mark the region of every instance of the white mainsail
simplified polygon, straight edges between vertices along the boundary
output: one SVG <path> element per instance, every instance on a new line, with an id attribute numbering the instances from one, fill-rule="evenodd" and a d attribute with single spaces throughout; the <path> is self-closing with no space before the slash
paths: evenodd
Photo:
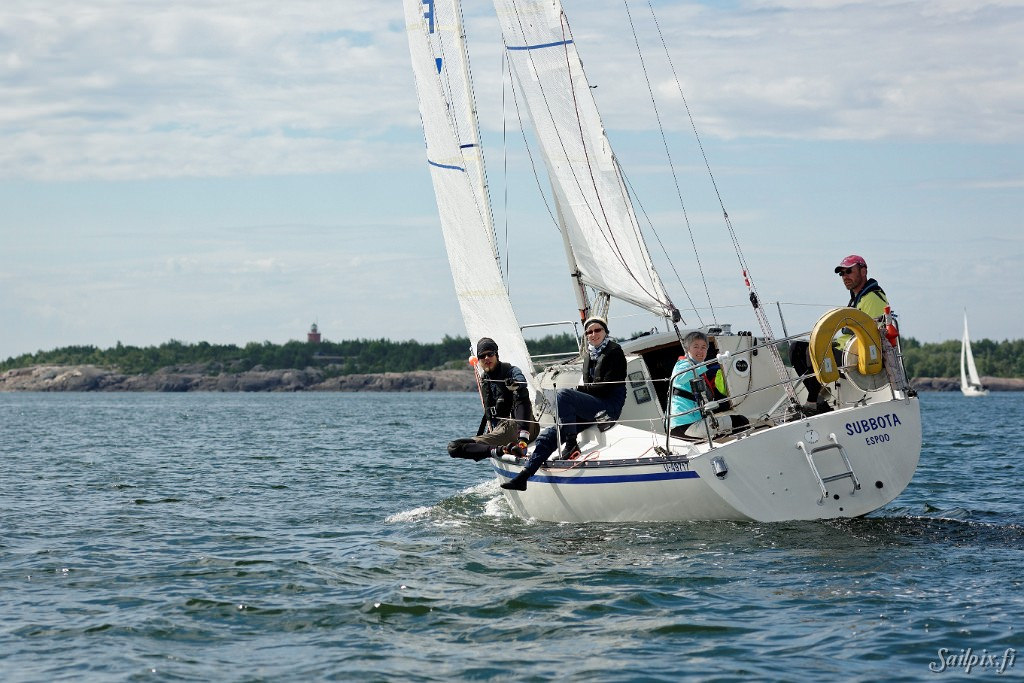
<path id="1" fill-rule="evenodd" d="M 494 0 L 509 60 L 541 146 L 552 185 L 560 220 L 582 283 L 670 319 L 676 310 L 653 266 L 620 171 L 601 122 L 601 118 L 558 0 Z"/>
<path id="2" fill-rule="evenodd" d="M 982 386 L 971 348 L 968 329 L 966 311 L 964 314 L 964 326 L 961 350 L 961 390 L 966 395 L 982 395 L 988 392 Z"/>
<path id="3" fill-rule="evenodd" d="M 466 330 L 473 345 L 482 336 L 492 337 L 498 343 L 501 359 L 519 367 L 532 381 L 533 367 L 519 324 L 511 305 L 499 266 L 472 93 L 468 60 L 461 24 L 461 12 L 457 0 L 404 0 L 408 36 L 429 165 L 453 279 Z"/>

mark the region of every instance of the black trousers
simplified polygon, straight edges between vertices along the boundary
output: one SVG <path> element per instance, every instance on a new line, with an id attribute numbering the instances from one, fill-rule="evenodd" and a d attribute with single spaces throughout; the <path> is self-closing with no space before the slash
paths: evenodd
<path id="1" fill-rule="evenodd" d="M 809 372 L 812 366 L 809 355 L 809 343 L 805 341 L 796 341 L 791 343 L 790 350 L 790 360 L 793 367 L 799 375 L 803 376 Z M 822 387 L 816 376 L 812 375 L 802 380 L 808 392 L 807 401 L 811 403 L 816 402 Z M 837 368 L 842 366 L 842 352 L 833 344 L 832 349 Z"/>

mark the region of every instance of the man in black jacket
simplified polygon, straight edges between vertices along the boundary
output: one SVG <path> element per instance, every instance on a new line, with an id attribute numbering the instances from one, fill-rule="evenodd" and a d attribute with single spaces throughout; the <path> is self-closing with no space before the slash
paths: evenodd
<path id="1" fill-rule="evenodd" d="M 528 385 L 525 376 L 518 367 L 499 361 L 497 343 L 492 338 L 484 337 L 477 344 L 477 359 L 484 372 L 480 385 L 481 399 L 484 406 L 484 413 L 476 437 L 457 439 L 449 443 L 448 450 L 451 457 L 472 459 L 478 461 L 488 457 L 500 457 L 508 447 L 510 452 L 525 454 L 528 443 L 537 437 L 539 427 L 533 415 Z"/>
<path id="2" fill-rule="evenodd" d="M 595 316 L 587 319 L 584 324 L 587 342 L 583 365 L 582 384 L 574 389 L 560 389 L 556 395 L 556 410 L 563 444 L 562 457 L 566 459 L 578 452 L 576 435 L 582 425 L 593 423 L 599 413 L 605 412 L 610 420 L 617 420 L 625 402 L 626 359 L 622 348 L 608 336 L 608 328 L 605 319 Z M 500 485 L 506 489 L 525 490 L 528 480 L 557 448 L 558 434 L 556 427 L 548 427 L 539 434 L 534 451 L 524 469 L 511 480 Z"/>

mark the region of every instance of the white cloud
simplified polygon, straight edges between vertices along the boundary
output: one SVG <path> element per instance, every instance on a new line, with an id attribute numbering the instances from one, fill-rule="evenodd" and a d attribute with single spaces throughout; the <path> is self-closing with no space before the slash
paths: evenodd
<path id="1" fill-rule="evenodd" d="M 1024 32 L 1024 6 L 1019 2 L 802 2 L 767 1 L 732 4 L 726 6 L 677 4 L 658 9 L 662 34 L 666 37 L 675 68 L 703 132 L 727 138 L 760 136 L 808 139 L 897 139 L 1019 142 L 1024 139 L 1024 120 L 1017 114 L 1024 105 L 1024 85 L 1019 76 L 1024 47 L 1018 37 Z M 599 31 L 613 36 L 612 21 L 624 26 L 621 3 L 602 3 L 608 16 L 595 20 L 580 11 L 569 15 L 609 127 L 651 127 L 652 121 L 637 122 L 639 61 L 631 40 L 584 42 L 579 36 Z M 635 2 L 631 11 L 659 97 L 676 93 L 676 83 L 667 68 L 659 67 L 664 55 L 645 3 Z M 668 122 L 685 128 L 679 103 L 666 104 Z"/>
<path id="2" fill-rule="evenodd" d="M 397 7 L 374 3 L 362 8 L 313 2 L 274 3 L 224 2 L 201 3 L 107 2 L 88 0 L 78 3 L 7 2 L 0 9 L 0 54 L 6 53 L 0 84 L 5 105 L 0 115 L 0 173 L 9 178 L 54 179 L 101 178 L 105 179 L 317 172 L 386 166 L 403 158 L 383 136 L 393 127 L 416 125 L 415 108 L 393 106 L 396 100 L 413 101 L 407 60 L 403 33 L 387 28 L 401 15 Z"/>
<path id="3" fill-rule="evenodd" d="M 332 172 L 407 164 L 418 150 L 388 138 L 394 130 L 418 127 L 399 3 L 243 2 L 57 1 L 44 4 L 18 0 L 0 6 L 3 109 L 0 113 L 0 174 L 11 179 L 104 179 Z M 1019 78 L 1024 20 L 1020 2 L 747 2 L 724 9 L 689 2 L 659 7 L 659 20 L 703 133 L 722 137 L 755 136 L 820 139 L 940 139 L 1020 142 L 1024 137 L 1024 85 Z M 624 15 L 620 2 L 565 2 L 610 128 L 651 128 L 654 120 L 636 116 L 636 93 L 621 88 L 636 85 L 638 60 L 630 40 L 610 41 L 607 36 L 622 35 Z M 499 127 L 496 31 L 489 4 L 466 9 L 485 127 Z M 676 89 L 670 73 L 657 67 L 660 49 L 644 2 L 631 5 L 659 96 Z M 666 124 L 682 128 L 686 125 L 677 102 L 666 106 Z"/>

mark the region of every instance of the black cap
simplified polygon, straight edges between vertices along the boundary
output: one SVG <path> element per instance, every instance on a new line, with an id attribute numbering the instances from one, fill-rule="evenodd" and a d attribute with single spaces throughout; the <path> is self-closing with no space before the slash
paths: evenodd
<path id="1" fill-rule="evenodd" d="M 498 347 L 496 343 L 493 339 L 486 337 L 479 339 L 477 344 L 476 353 L 478 357 L 484 353 L 489 351 L 498 352 Z"/>

